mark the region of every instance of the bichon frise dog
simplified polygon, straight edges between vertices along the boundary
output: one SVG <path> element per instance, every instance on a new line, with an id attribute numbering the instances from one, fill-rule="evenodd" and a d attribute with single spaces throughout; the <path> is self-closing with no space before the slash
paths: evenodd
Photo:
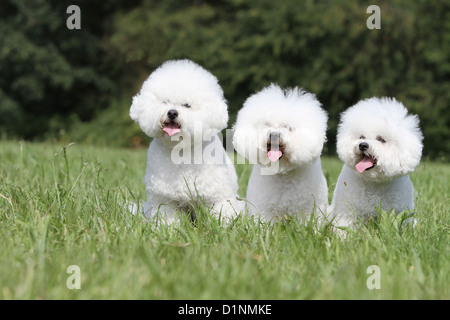
<path id="1" fill-rule="evenodd" d="M 272 84 L 247 99 L 238 114 L 234 130 L 233 144 L 237 152 L 254 164 L 247 189 L 248 212 L 252 215 L 261 215 L 267 222 L 285 216 L 309 217 L 317 206 L 322 213 L 326 213 L 328 198 L 327 183 L 322 171 L 320 157 L 326 137 L 327 115 L 314 95 L 297 88 L 284 90 L 276 85 Z"/>
<path id="2" fill-rule="evenodd" d="M 144 83 L 139 93 L 134 97 L 130 111 L 130 116 L 148 136 L 154 138 L 149 147 L 146 171 L 144 179 L 147 197 L 143 207 L 145 216 L 150 219 L 158 218 L 170 224 L 177 218 L 177 213 L 193 213 L 193 203 L 202 204 L 211 209 L 213 213 L 222 216 L 225 220 L 235 216 L 237 209 L 236 199 L 238 187 L 236 174 L 234 166 L 227 156 L 218 133 L 226 127 L 228 121 L 227 104 L 220 86 L 215 76 L 190 60 L 174 60 L 166 62 L 154 71 Z"/>
<path id="3" fill-rule="evenodd" d="M 337 152 L 344 165 L 336 185 L 330 210 L 336 226 L 353 226 L 358 223 L 365 223 L 371 217 L 376 215 L 375 209 L 381 204 L 383 210 L 389 212 L 394 209 L 397 214 L 403 211 L 414 209 L 414 189 L 408 174 L 414 171 L 421 158 L 423 136 L 419 127 L 419 118 L 415 115 L 408 115 L 407 109 L 398 101 L 392 98 L 371 98 L 359 102 L 342 113 L 337 136 Z"/>

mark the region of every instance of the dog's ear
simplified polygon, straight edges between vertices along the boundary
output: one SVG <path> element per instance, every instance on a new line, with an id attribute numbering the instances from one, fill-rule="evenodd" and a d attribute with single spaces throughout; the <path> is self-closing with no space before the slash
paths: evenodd
<path id="1" fill-rule="evenodd" d="M 226 128 L 228 124 L 228 118 L 229 120 L 228 112 L 228 108 L 226 100 L 222 99 L 223 100 L 218 101 L 216 105 L 215 110 L 217 110 L 215 113 L 214 125 L 216 129 L 220 131 Z"/>
<path id="2" fill-rule="evenodd" d="M 141 94 L 139 92 L 137 95 L 133 97 L 132 102 L 132 104 L 130 110 L 130 116 L 133 121 L 140 125 L 142 120 L 146 117 L 144 117 L 146 109 L 145 106 L 145 102 Z"/>
<path id="3" fill-rule="evenodd" d="M 246 137 L 244 130 L 240 128 L 236 128 L 236 126 L 234 126 L 233 129 L 233 136 L 232 143 L 233 141 L 233 146 L 237 153 L 245 157 L 245 135 Z"/>
<path id="4" fill-rule="evenodd" d="M 233 128 L 233 145 L 237 153 L 243 157 L 249 160 L 251 164 L 256 164 L 258 159 L 258 131 L 253 129 L 250 126 L 236 127 L 236 124 Z"/>
<path id="5" fill-rule="evenodd" d="M 217 95 L 212 97 L 208 96 L 204 97 L 201 104 L 200 103 L 199 108 L 202 112 L 198 112 L 193 108 L 196 118 L 193 120 L 202 120 L 203 128 L 212 130 L 215 132 L 219 132 L 226 128 L 228 124 L 228 109 L 226 101 L 224 98 Z"/>
<path id="6" fill-rule="evenodd" d="M 397 158 L 402 169 L 402 174 L 408 174 L 414 171 L 415 168 L 419 165 L 422 155 L 423 145 L 422 141 L 423 139 L 423 135 L 420 129 L 419 124 L 419 119 L 417 115 L 407 115 L 402 123 L 403 127 L 396 129 L 400 132 L 401 140 L 398 144 L 398 154 Z"/>
<path id="7" fill-rule="evenodd" d="M 149 100 L 148 102 L 149 97 L 145 97 L 140 93 L 133 97 L 132 103 L 129 114 L 131 119 L 137 123 L 140 127 L 147 135 L 152 136 L 154 121 L 155 116 L 151 114 L 151 109 L 152 109 L 149 105 Z"/>

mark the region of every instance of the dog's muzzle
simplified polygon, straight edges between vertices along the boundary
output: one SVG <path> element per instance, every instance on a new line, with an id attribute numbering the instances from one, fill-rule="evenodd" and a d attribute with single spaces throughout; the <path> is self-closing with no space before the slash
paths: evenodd
<path id="1" fill-rule="evenodd" d="M 164 121 L 162 126 L 162 130 L 168 134 L 170 136 L 171 136 L 177 133 L 181 132 L 181 124 L 177 121 L 178 115 L 179 115 L 177 110 L 175 109 L 170 109 L 167 113 L 168 120 Z"/>
<path id="2" fill-rule="evenodd" d="M 285 147 L 282 141 L 281 136 L 279 132 L 270 132 L 269 135 L 267 145 L 267 155 L 272 162 L 275 162 L 279 160 L 284 154 Z"/>
<path id="3" fill-rule="evenodd" d="M 371 154 L 367 151 L 370 147 L 368 143 L 363 141 L 364 142 L 359 143 L 358 148 L 362 153 L 361 156 L 362 157 L 360 161 L 355 165 L 356 170 L 360 173 L 362 173 L 375 167 L 377 163 L 377 159 Z"/>

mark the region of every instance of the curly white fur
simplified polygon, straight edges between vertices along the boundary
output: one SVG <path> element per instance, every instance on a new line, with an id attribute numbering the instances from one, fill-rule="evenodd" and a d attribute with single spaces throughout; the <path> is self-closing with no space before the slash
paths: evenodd
<path id="1" fill-rule="evenodd" d="M 190 60 L 175 60 L 166 62 L 152 73 L 144 83 L 139 93 L 134 97 L 130 112 L 130 116 L 148 136 L 154 138 L 149 147 L 146 171 L 144 179 L 147 196 L 147 200 L 144 205 L 144 214 L 148 219 L 160 218 L 170 224 L 177 218 L 177 213 L 192 212 L 193 203 L 199 204 L 201 201 L 216 214 L 228 219 L 234 216 L 238 210 L 236 199 L 238 184 L 234 166 L 228 158 L 217 134 L 226 127 L 228 119 L 227 104 L 217 80 L 212 74 Z"/>
<path id="2" fill-rule="evenodd" d="M 342 113 L 337 136 L 337 152 L 341 160 L 345 163 L 337 182 L 330 211 L 337 226 L 353 226 L 357 223 L 364 222 L 376 214 L 375 208 L 381 204 L 382 209 L 389 212 L 394 209 L 396 213 L 414 209 L 414 189 L 408 174 L 414 171 L 421 159 L 423 136 L 419 127 L 419 118 L 415 115 L 408 115 L 407 109 L 398 101 L 392 98 L 371 98 L 359 102 Z"/>
<path id="3" fill-rule="evenodd" d="M 320 157 L 326 137 L 327 115 L 314 95 L 297 88 L 284 90 L 273 84 L 247 99 L 238 114 L 234 130 L 233 144 L 237 152 L 254 164 L 248 184 L 247 192 L 248 210 L 251 215 L 260 215 L 269 221 L 286 215 L 309 216 L 316 206 L 325 214 L 328 201 L 327 183 L 322 171 Z"/>

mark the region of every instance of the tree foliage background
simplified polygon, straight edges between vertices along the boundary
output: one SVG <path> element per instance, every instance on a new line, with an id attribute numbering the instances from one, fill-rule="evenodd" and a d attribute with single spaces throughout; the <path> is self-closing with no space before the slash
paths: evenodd
<path id="1" fill-rule="evenodd" d="M 229 103 L 230 119 L 229 128 L 246 97 L 272 82 L 288 87 L 299 86 L 316 94 L 330 115 L 326 153 L 335 154 L 334 142 L 340 112 L 362 99 L 374 96 L 392 96 L 403 102 L 411 112 L 419 115 L 425 138 L 425 155 L 436 158 L 450 159 L 450 1 L 405 0 L 369 2 L 365 1 L 233 0 L 206 1 L 196 0 L 73 1 L 43 0 L 26 1 L 6 0 L 0 3 L 0 135 L 7 138 L 44 139 L 66 139 L 100 144 L 130 146 L 148 141 L 128 116 L 132 96 L 136 94 L 146 77 L 166 59 L 189 58 L 200 64 L 217 76 Z M 81 30 L 70 30 L 66 28 L 67 6 L 77 4 L 81 10 Z M 368 30 L 366 9 L 371 3 L 381 7 L 381 30 Z"/>

